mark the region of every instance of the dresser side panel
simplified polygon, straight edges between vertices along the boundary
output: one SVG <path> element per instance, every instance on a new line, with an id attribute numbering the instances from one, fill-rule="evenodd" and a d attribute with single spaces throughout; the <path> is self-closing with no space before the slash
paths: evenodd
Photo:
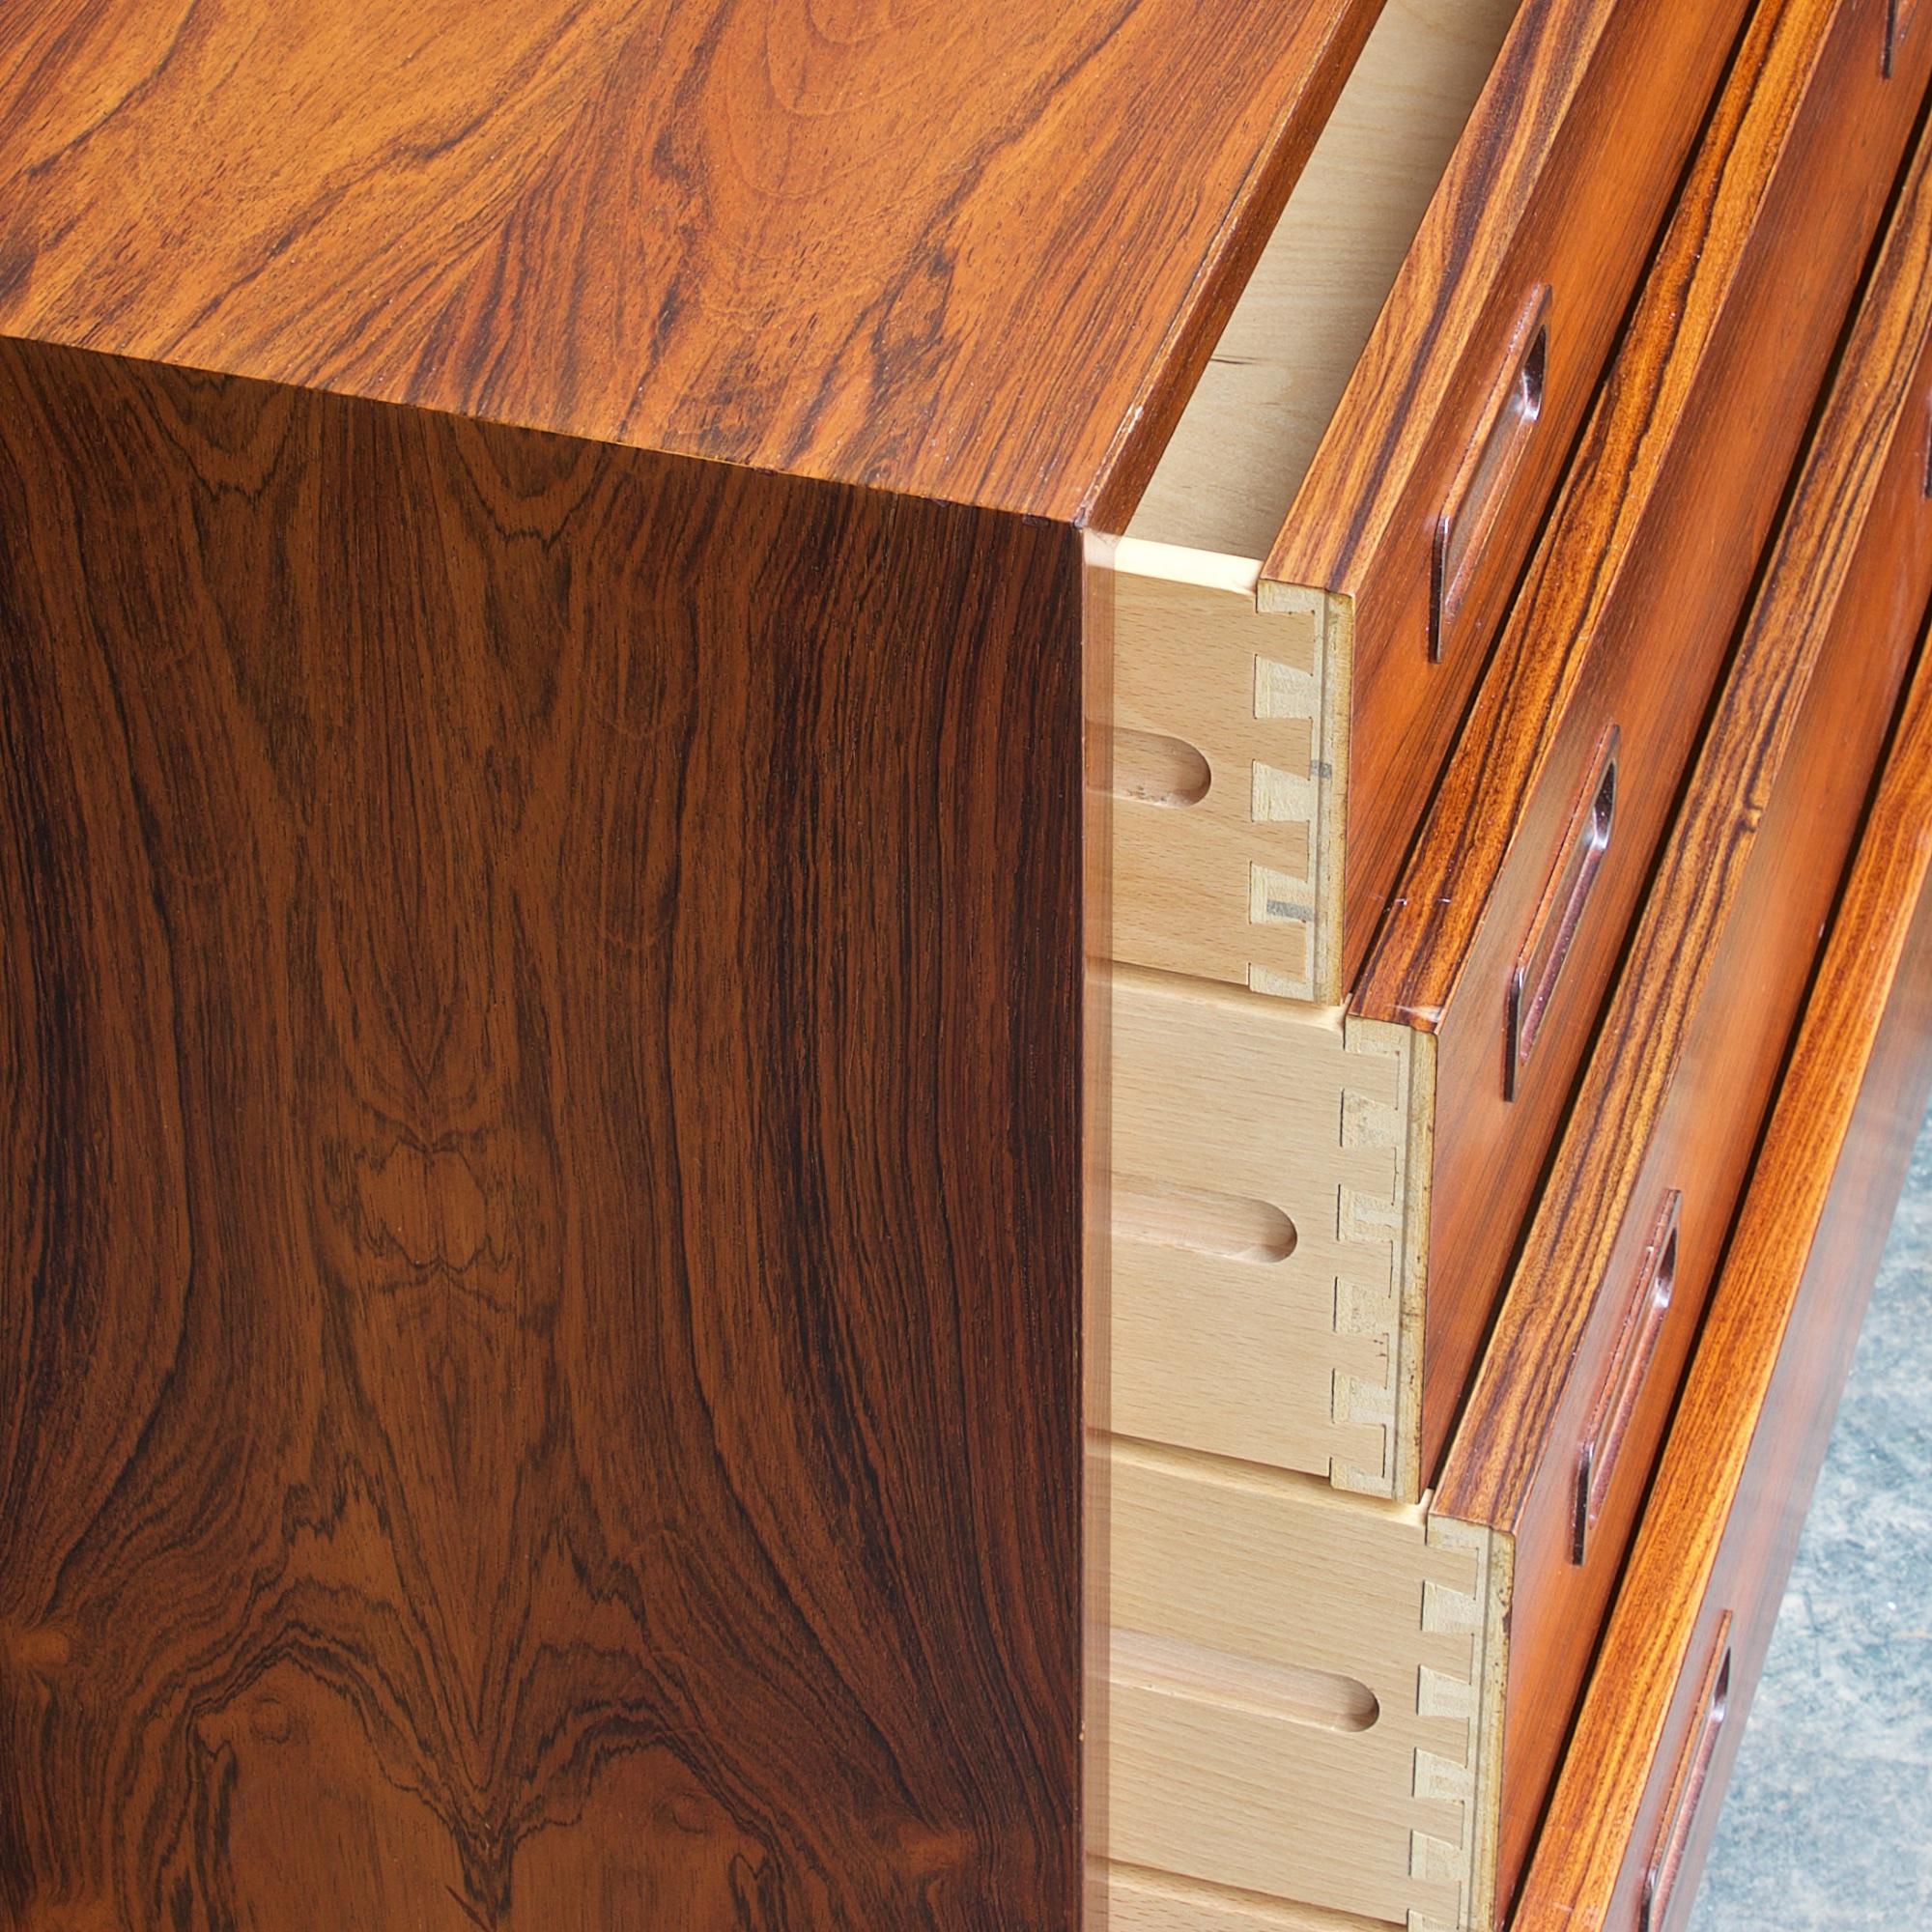
<path id="1" fill-rule="evenodd" d="M 15 342 L 0 345 L 0 1917 L 9 1925 L 717 1928 L 859 1925 L 1070 1932 L 1077 1922 L 1080 1683 L 1081 850 L 1078 539 L 1071 529 Z"/>

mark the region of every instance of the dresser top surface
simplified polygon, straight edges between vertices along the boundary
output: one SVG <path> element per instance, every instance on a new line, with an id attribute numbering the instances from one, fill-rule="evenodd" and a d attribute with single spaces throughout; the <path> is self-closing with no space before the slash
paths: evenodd
<path id="1" fill-rule="evenodd" d="M 1136 493 L 1381 0 L 13 0 L 0 14 L 0 332 L 703 457 L 1073 521 L 1111 517 Z"/>

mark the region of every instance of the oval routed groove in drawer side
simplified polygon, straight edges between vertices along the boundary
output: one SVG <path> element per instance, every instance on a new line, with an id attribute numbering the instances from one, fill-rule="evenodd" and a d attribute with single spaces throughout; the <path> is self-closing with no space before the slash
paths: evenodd
<path id="1" fill-rule="evenodd" d="M 1411 1030 L 1434 1060 L 1435 1128 L 1419 1334 L 1403 1339 L 1402 1358 L 1421 1363 L 1409 1495 L 1435 1474 L 1598 1015 L 1848 314 L 1932 71 L 1932 45 L 1906 43 L 1896 79 L 1882 77 L 1877 0 L 1800 0 L 1755 11 L 1685 189 L 1395 894 L 1372 958 L 1349 1004 L 1351 1017 Z M 1614 739 L 1614 820 L 1585 867 L 1574 864 Z M 1511 1053 L 1512 992 L 1540 985 L 1531 1054 Z"/>
<path id="2" fill-rule="evenodd" d="M 1366 1684 L 1344 1673 L 1260 1662 L 1185 1640 L 1115 1629 L 1109 1646 L 1110 1681 L 1155 1696 L 1166 1695 L 1268 1719 L 1349 1734 L 1366 1731 L 1378 1720 L 1381 1703 Z"/>
<path id="3" fill-rule="evenodd" d="M 1201 815 L 1176 822 L 1125 802 L 1116 815 L 1115 955 L 1128 963 L 1314 1001 L 1338 1001 L 1364 957 L 1393 865 L 1421 812 L 1492 637 L 1502 592 L 1520 565 L 1733 43 L 1745 0 L 1687 8 L 1666 0 L 1390 0 L 1120 545 L 1113 633 L 1119 716 L 1127 726 L 1193 743 L 1214 768 L 1254 774 Z M 1434 609 L 1406 607 L 1409 581 L 1441 586 Z M 1424 497 L 1429 511 L 1393 522 L 1396 507 Z"/>
<path id="4" fill-rule="evenodd" d="M 1613 1609 L 1518 1900 L 1513 1932 L 1572 1932 L 1577 1925 L 1637 1926 L 1649 1892 L 1654 1932 L 1680 1932 L 1776 1615 L 1862 1315 L 1932 1084 L 1932 675 L 1921 658 L 1737 1222 Z M 1729 1653 L 1728 1706 L 1694 1794 L 1682 1776 L 1710 1732 L 1712 1660 Z"/>
<path id="5" fill-rule="evenodd" d="M 1172 810 L 1186 810 L 1202 802 L 1212 787 L 1215 777 L 1204 753 L 1180 738 L 1154 733 L 1116 728 L 1112 745 L 1112 783 L 1115 796 Z"/>
<path id="6" fill-rule="evenodd" d="M 1236 1261 L 1270 1265 L 1286 1261 L 1295 1250 L 1298 1236 L 1293 1221 L 1272 1203 L 1210 1189 L 1180 1187 L 1118 1174 L 1112 1179 L 1111 1193 L 1114 1229 L 1122 1238 L 1148 1244 L 1182 1248 Z"/>

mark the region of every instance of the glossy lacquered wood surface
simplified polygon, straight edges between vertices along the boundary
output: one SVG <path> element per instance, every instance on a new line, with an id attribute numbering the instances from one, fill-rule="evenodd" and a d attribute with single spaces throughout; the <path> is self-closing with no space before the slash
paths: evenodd
<path id="1" fill-rule="evenodd" d="M 1127 512 L 1371 21 L 1378 0 L 1087 0 L 1037 9 L 994 0 L 824 0 L 808 8 L 753 0 L 535 0 L 515 7 L 461 1 L 14 0 L 0 16 L 0 331 L 739 463 L 1062 518 Z"/>
<path id="2" fill-rule="evenodd" d="M 1747 9 L 1744 0 L 1526 0 L 1262 573 L 1264 605 L 1270 582 L 1321 587 L 1350 602 L 1354 680 L 1344 889 L 1343 985 L 1354 983 L 1407 847 L 1558 478 Z M 1503 493 L 1439 662 L 1431 661 L 1431 589 L 1436 528 L 1525 309 L 1542 288 L 1548 343 L 1539 418 Z"/>
<path id="3" fill-rule="evenodd" d="M 1513 1921 L 1514 1932 L 1597 1932 L 1635 1925 L 1643 1888 L 1670 1823 L 1665 1815 L 1675 1771 L 1702 1713 L 1701 1679 L 1727 1611 L 1732 1658 L 1729 1706 L 1660 1932 L 1683 1926 L 1776 1613 L 1807 1501 L 1932 1081 L 1932 902 L 1924 890 L 1932 855 L 1932 687 L 1921 663 L 1828 947 L 1584 1703 Z"/>
<path id="4" fill-rule="evenodd" d="M 1932 150 L 1920 149 L 1889 233 L 1627 952 L 1437 1485 L 1438 1511 L 1508 1531 L 1515 1546 L 1500 1857 L 1506 1899 L 1543 1804 L 1797 1017 L 1932 590 L 1932 500 L 1927 500 L 1927 427 L 1932 415 Z M 1669 1309 L 1652 1328 L 1639 1302 L 1657 1266 L 1669 1268 Z M 1578 1547 L 1578 1469 L 1587 1444 L 1593 1449 L 1591 1518 Z"/>
<path id="5" fill-rule="evenodd" d="M 1065 1932 L 1077 1923 L 1080 1523 L 1080 555 L 1071 531 L 80 354 L 0 348 L 0 1921 L 13 1928 L 722 1928 L 931 1927 Z"/>
<path id="6" fill-rule="evenodd" d="M 1553 513 L 1400 884 L 1352 1009 L 1435 1034 L 1438 1118 L 1424 1361 L 1422 1471 L 1432 1480 L 1624 937 L 1881 217 L 1932 66 L 1932 41 L 1921 41 L 1888 82 L 1875 60 L 1885 10 L 1876 0 L 1774 0 L 1756 10 Z M 1615 826 L 1530 1063 L 1510 1088 L 1505 1069 L 1507 991 L 1613 727 L 1622 744 Z"/>

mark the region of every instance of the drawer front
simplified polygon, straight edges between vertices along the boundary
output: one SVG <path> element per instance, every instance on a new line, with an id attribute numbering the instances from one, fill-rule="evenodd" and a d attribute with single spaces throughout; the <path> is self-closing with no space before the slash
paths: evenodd
<path id="1" fill-rule="evenodd" d="M 1543 518 L 1747 10 L 1739 0 L 1691 7 L 1662 0 L 1527 0 L 1264 572 L 1263 603 L 1302 599 L 1317 586 L 1340 604 L 1350 669 L 1350 784 L 1346 812 L 1344 982 L 1352 980 Z"/>
<path id="2" fill-rule="evenodd" d="M 1932 794 L 1932 681 L 1920 668 L 1838 913 L 1590 1684 L 1520 1893 L 1514 1932 L 1671 1932 L 1685 1923 L 1856 1339 L 1856 1333 L 1932 1084 L 1932 899 L 1925 892 Z"/>
<path id="3" fill-rule="evenodd" d="M 1403 1385 L 1420 1264 L 1410 1235 L 1418 1216 L 1417 1171 L 1426 1167 L 1428 1055 L 1405 1030 L 1345 1025 L 1340 1015 L 1167 978 L 1120 973 L 1112 990 L 1112 1204 L 1109 1426 L 1121 1435 L 1322 1476 L 1383 1495 L 1394 1486 L 1399 1417 L 1414 1415 L 1414 1391 Z"/>
<path id="4" fill-rule="evenodd" d="M 1421 1014 L 1435 1032 L 1438 1122 L 1434 1163 L 1420 1463 L 1426 1477 L 1436 1469 L 1640 895 L 1866 259 L 1924 92 L 1925 49 L 1910 80 L 1881 78 L 1882 8 L 1873 0 L 1802 0 L 1755 15 L 1678 211 L 1401 885 L 1352 1011 L 1382 1020 Z"/>
<path id="5" fill-rule="evenodd" d="M 1340 1497 L 1319 1485 L 1118 1444 L 1108 1462 L 1109 1615 L 1113 1631 L 1105 1708 L 1107 1815 L 1100 1852 L 1122 1882 L 1183 1898 L 1243 1894 L 1405 1923 L 1412 1911 L 1430 1922 L 1462 1923 L 1474 1881 L 1470 1856 L 1486 1664 L 1500 1639 L 1507 1604 L 1507 1565 L 1486 1537 L 1429 1525 L 1420 1510 Z"/>
<path id="6" fill-rule="evenodd" d="M 1605 1198 L 1628 1202 L 1562 1406 L 1522 1505 L 1518 1543 L 1522 1600 L 1513 1634 L 1501 1857 L 1506 1877 L 1521 1865 L 1630 1536 L 1805 988 L 1817 936 L 1826 922 L 1912 646 L 1932 576 L 1932 509 L 1922 496 L 1922 414 L 1910 435 L 1917 514 L 1891 523 L 1891 541 L 1912 547 L 1892 580 L 1914 579 L 1918 605 L 1908 621 L 1887 611 L 1883 570 L 1869 570 L 1872 610 L 1861 589 L 1836 637 L 1777 791 L 1760 825 L 1755 854 L 1683 1045 L 1683 1061 L 1654 1115 L 1617 1081 L 1624 1112 L 1650 1115 L 1648 1145 L 1631 1161 L 1629 1185 L 1573 1198 L 1577 1215 L 1602 1214 Z"/>
<path id="7" fill-rule="evenodd" d="M 1454 802 L 1432 816 L 1423 860 L 1346 1029 L 1317 1028 L 1288 1004 L 1123 973 L 1116 1034 L 1113 1403 L 1122 1433 L 1318 1474 L 1373 1494 L 1418 1497 L 1472 1363 L 1722 653 L 1906 136 L 1905 94 L 1889 92 L 1869 55 L 1869 0 L 1804 0 L 1753 31 L 1647 296 L 1526 600 L 1453 769 Z M 1320 767 L 1315 613 L 1257 615 L 1248 587 L 1196 555 L 1191 585 L 1138 572 L 1150 547 L 1122 546 L 1134 565 L 1112 588 L 1161 647 L 1117 668 L 1116 832 L 1132 804 L 1199 849 L 1167 856 L 1192 883 L 1189 920 L 1207 931 L 1210 881 L 1263 876 L 1287 904 L 1294 887 L 1269 867 L 1221 866 L 1243 811 Z M 1152 869 L 1132 870 L 1118 837 L 1117 931 L 1157 900 Z M 1188 611 L 1210 593 L 1227 602 L 1221 643 L 1191 632 Z M 1290 872 L 1308 849 L 1284 814 L 1272 859 Z M 1699 531 L 1707 515 L 1738 532 L 1712 568 Z M 1233 750 L 1218 763 L 1193 761 L 1190 748 L 1217 734 Z M 1306 961 L 1292 949 L 1266 970 L 1287 984 Z M 1565 668 L 1547 639 L 1577 636 Z M 1578 604 L 1574 586 L 1600 579 L 1604 594 Z M 1258 692 L 1281 717 L 1253 725 Z M 1830 246 L 1801 241 L 1822 219 Z"/>
<path id="8" fill-rule="evenodd" d="M 1124 542 L 1112 619 L 1117 708 L 1114 950 L 1124 962 L 1332 1003 L 1360 966 L 1401 849 L 1419 817 L 1513 581 L 1730 47 L 1744 0 L 1686 9 L 1669 0 L 1524 0 L 1265 568 L 1244 552 Z M 1201 429 L 1185 416 L 1170 459 L 1201 472 L 1204 497 L 1245 460 L 1211 424 L 1233 405 L 1211 392 L 1200 395 Z M 1332 239 L 1309 270 L 1358 302 L 1351 281 L 1376 280 L 1371 249 Z M 1410 39 L 1475 31 L 1463 7 L 1407 3 Z M 1214 520 L 1199 513 L 1181 520 L 1196 546 Z M 1282 247 L 1295 245 L 1300 203 L 1292 199 Z"/>

